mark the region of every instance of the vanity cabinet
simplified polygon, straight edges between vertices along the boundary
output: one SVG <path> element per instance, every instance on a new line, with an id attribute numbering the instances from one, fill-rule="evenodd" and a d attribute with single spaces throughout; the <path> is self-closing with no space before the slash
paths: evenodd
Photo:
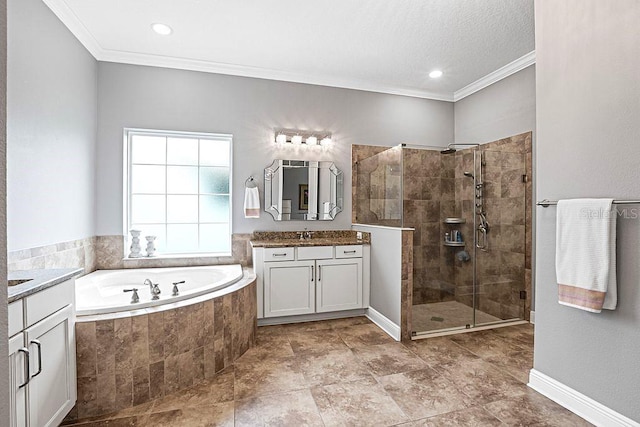
<path id="1" fill-rule="evenodd" d="M 365 265 L 368 270 L 368 251 L 363 250 L 363 245 L 347 245 L 343 246 L 314 246 L 275 248 L 254 248 L 254 269 L 258 276 L 258 318 L 272 318 L 305 315 L 362 309 L 368 307 L 368 274 L 365 274 Z"/>
<path id="2" fill-rule="evenodd" d="M 10 427 L 39 427 L 59 425 L 76 403 L 76 368 L 74 322 L 74 280 L 69 280 L 60 284 L 26 297 L 11 304 L 21 307 L 22 317 L 10 316 L 8 328 L 12 331 L 21 330 L 10 337 L 9 346 L 11 403 Z"/>

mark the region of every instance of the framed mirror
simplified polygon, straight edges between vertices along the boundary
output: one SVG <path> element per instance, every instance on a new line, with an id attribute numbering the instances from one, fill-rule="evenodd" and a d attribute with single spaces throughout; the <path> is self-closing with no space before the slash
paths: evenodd
<path id="1" fill-rule="evenodd" d="M 321 161 L 281 160 L 274 160 L 274 162 L 264 170 L 265 196 L 265 211 L 271 214 L 276 221 L 285 221 L 300 220 L 304 221 L 327 220 L 333 220 L 338 213 L 342 211 L 344 203 L 344 184 L 343 173 L 333 162 Z"/>

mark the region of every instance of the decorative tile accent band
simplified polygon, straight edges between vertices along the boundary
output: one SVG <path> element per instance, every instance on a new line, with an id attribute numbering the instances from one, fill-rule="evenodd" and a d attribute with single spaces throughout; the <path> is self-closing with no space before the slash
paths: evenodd
<path id="1" fill-rule="evenodd" d="M 252 252 L 249 242 L 251 234 L 233 234 L 232 239 L 232 257 L 191 256 L 180 258 L 139 258 L 123 261 L 125 252 L 126 240 L 125 236 L 118 235 L 96 236 L 38 247 L 8 252 L 8 271 L 28 270 L 50 268 L 84 268 L 84 275 L 99 269 L 113 269 L 192 266 L 230 264 L 240 264 L 245 267 L 252 265 Z"/>
<path id="2" fill-rule="evenodd" d="M 257 325 L 257 310 L 256 279 L 242 288 L 222 296 L 187 306 L 155 313 L 106 320 L 82 322 L 81 317 L 76 325 L 78 396 L 77 404 L 66 419 L 72 420 L 103 415 L 144 403 L 187 388 L 212 377 L 226 368 L 254 345 Z"/>

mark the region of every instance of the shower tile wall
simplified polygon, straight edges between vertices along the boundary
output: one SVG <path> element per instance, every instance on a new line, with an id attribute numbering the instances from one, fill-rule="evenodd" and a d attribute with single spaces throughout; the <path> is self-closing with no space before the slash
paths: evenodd
<path id="1" fill-rule="evenodd" d="M 419 304 L 455 300 L 454 266 L 451 249 L 442 245 L 443 236 L 447 229 L 441 219 L 455 215 L 454 157 L 441 154 L 436 150 L 403 149 L 404 180 L 403 193 L 403 226 L 415 228 L 413 236 L 413 304 Z"/>
<path id="2" fill-rule="evenodd" d="M 359 165 L 361 161 L 371 158 L 389 149 L 390 147 L 359 145 L 352 145 L 352 223 L 374 224 L 378 224 L 378 220 L 368 208 L 369 204 L 370 192 L 370 179 L 368 174 L 365 170 L 371 168 L 375 169 L 374 165 L 368 163 L 363 166 Z"/>

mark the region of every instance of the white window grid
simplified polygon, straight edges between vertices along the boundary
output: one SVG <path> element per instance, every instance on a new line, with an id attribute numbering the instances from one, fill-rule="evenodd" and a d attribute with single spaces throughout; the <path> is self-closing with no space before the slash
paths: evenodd
<path id="1" fill-rule="evenodd" d="M 124 222 L 126 226 L 125 235 L 129 237 L 129 231 L 132 225 L 132 207 L 131 199 L 134 194 L 131 187 L 132 166 L 136 165 L 165 166 L 165 193 L 135 193 L 135 195 L 165 195 L 165 223 L 137 223 L 136 225 L 164 226 L 166 237 L 168 225 L 198 225 L 198 248 L 202 247 L 201 242 L 200 225 L 207 225 L 228 224 L 228 251 L 212 253 L 204 251 L 185 253 L 181 253 L 167 251 L 161 255 L 202 255 L 231 256 L 232 242 L 232 191 L 233 139 L 232 134 L 205 133 L 125 128 L 124 132 L 125 152 L 125 160 L 124 169 L 126 173 L 124 182 L 125 190 L 124 194 L 125 214 Z M 221 165 L 209 165 L 201 166 L 200 161 L 200 140 L 219 141 L 226 141 L 229 145 L 229 157 L 228 161 L 229 177 L 229 184 L 228 193 L 200 193 L 200 168 L 226 167 Z M 165 163 L 132 163 L 132 138 L 136 136 L 148 136 L 165 138 Z M 168 192 L 168 169 L 172 166 L 198 167 L 197 177 L 198 193 L 184 193 L 176 194 Z M 187 195 L 197 196 L 197 222 L 168 222 L 168 200 L 170 195 L 176 195 L 180 196 Z M 197 164 L 176 164 L 168 163 L 168 147 L 167 138 L 198 139 L 198 159 Z M 200 206 L 201 196 L 228 196 L 228 222 L 200 222 Z M 146 243 L 141 239 L 141 243 L 143 254 Z"/>

